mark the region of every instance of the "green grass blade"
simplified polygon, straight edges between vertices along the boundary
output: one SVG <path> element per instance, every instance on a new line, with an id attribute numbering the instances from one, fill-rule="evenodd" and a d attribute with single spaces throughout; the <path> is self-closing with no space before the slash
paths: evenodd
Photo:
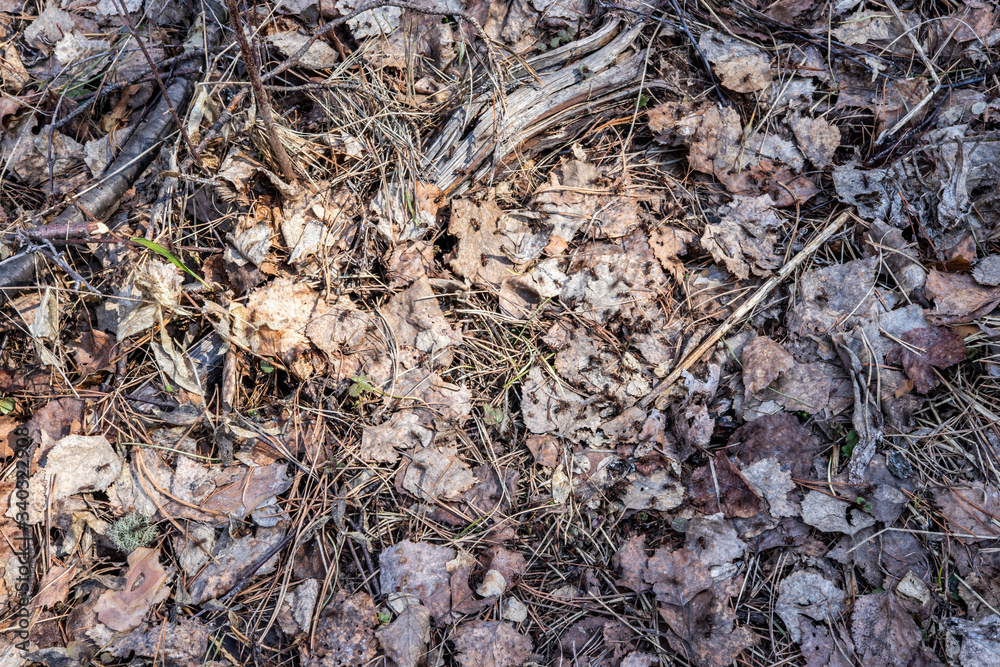
<path id="1" fill-rule="evenodd" d="M 156 243 L 140 237 L 133 237 L 131 240 L 140 244 L 163 257 L 179 268 L 186 272 L 204 285 L 207 289 L 211 287 L 205 281 L 191 270 L 172 253 L 162 246 Z"/>

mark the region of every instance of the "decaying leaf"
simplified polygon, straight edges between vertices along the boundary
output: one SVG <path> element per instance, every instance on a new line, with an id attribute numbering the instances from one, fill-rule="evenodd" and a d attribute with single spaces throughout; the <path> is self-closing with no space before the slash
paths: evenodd
<path id="1" fill-rule="evenodd" d="M 801 570 L 790 575 L 778 585 L 778 598 L 775 608 L 776 613 L 781 617 L 792 639 L 797 643 L 801 640 L 802 633 L 799 624 L 807 622 L 801 617 L 807 617 L 824 623 L 835 620 L 840 613 L 844 611 L 844 592 L 831 582 L 815 571 Z"/>
<path id="2" fill-rule="evenodd" d="M 921 631 L 894 594 L 887 591 L 858 597 L 855 601 L 852 622 L 852 636 L 857 654 L 866 667 L 902 667 L 914 664 L 918 657 L 924 659 L 918 663 L 930 667 L 941 664 L 930 650 L 928 655 L 922 655 L 926 647 L 920 645 Z"/>
<path id="3" fill-rule="evenodd" d="M 539 366 L 532 368 L 522 386 L 523 396 L 521 406 L 525 426 L 533 433 L 539 434 L 552 433 L 574 438 L 580 430 L 596 430 L 600 423 L 600 419 L 593 404 L 561 383 L 555 381 L 548 377 Z"/>
<path id="4" fill-rule="evenodd" d="M 388 596 L 390 606 L 400 612 L 409 604 L 422 603 L 436 619 L 444 619 L 451 610 L 450 601 L 451 597 L 448 565 L 455 557 L 455 549 L 423 543 L 416 543 L 405 540 L 384 550 L 379 558 L 381 568 L 380 577 L 380 587 L 383 593 Z"/>
<path id="5" fill-rule="evenodd" d="M 911 329 L 903 334 L 902 339 L 906 346 L 897 348 L 885 358 L 890 363 L 901 362 L 908 377 L 913 381 L 915 390 L 926 395 L 938 385 L 938 379 L 932 368 L 944 369 L 966 360 L 967 352 L 963 339 L 952 329 L 944 327 Z"/>
<path id="6" fill-rule="evenodd" d="M 800 280 L 797 301 L 788 314 L 788 328 L 799 336 L 830 333 L 838 329 L 851 330 L 856 323 L 874 320 L 878 314 L 879 302 L 875 295 L 874 284 L 877 276 L 878 264 L 876 257 L 807 271 Z"/>
<path id="7" fill-rule="evenodd" d="M 210 627 L 195 618 L 178 618 L 176 622 L 155 622 L 148 625 L 144 623 L 127 635 L 117 637 L 106 649 L 108 653 L 119 658 L 125 658 L 131 655 L 142 656 L 180 667 L 186 667 L 201 664 L 207 651 L 211 632 Z"/>
<path id="8" fill-rule="evenodd" d="M 61 439 L 48 451 L 46 465 L 30 478 L 28 491 L 29 495 L 27 511 L 29 524 L 36 524 L 44 518 L 46 505 L 79 493 L 105 491 L 118 477 L 122 470 L 122 461 L 103 435 L 91 436 L 70 435 Z"/>
<path id="9" fill-rule="evenodd" d="M 719 451 L 713 458 L 711 463 L 700 467 L 691 473 L 689 484 L 691 495 L 691 504 L 702 512 L 709 513 L 721 512 L 727 517 L 749 518 L 758 514 L 762 508 L 759 495 L 729 459 L 724 451 Z"/>
<path id="10" fill-rule="evenodd" d="M 461 625 L 452 638 L 457 654 L 458 663 L 463 667 L 516 667 L 525 663 L 531 655 L 534 647 L 532 640 L 528 637 L 517 632 L 507 622 L 475 620 Z"/>
<path id="11" fill-rule="evenodd" d="M 956 485 L 947 488 L 935 490 L 934 496 L 937 503 L 950 531 L 957 535 L 957 539 L 963 542 L 974 543 L 979 540 L 976 536 L 991 539 L 996 536 L 1000 536 L 1000 529 L 993 517 L 1000 517 L 1000 491 L 996 486 L 975 482 L 970 484 Z"/>
<path id="12" fill-rule="evenodd" d="M 457 498 L 465 491 L 472 487 L 477 481 L 470 468 L 457 455 L 457 449 L 452 447 L 436 447 L 432 446 L 416 450 L 408 456 L 408 460 L 401 469 L 401 486 L 408 492 L 417 497 L 431 502 L 453 500 Z"/>
<path id="13" fill-rule="evenodd" d="M 776 458 L 765 458 L 743 468 L 742 473 L 747 482 L 767 501 L 770 513 L 774 518 L 798 516 L 800 512 L 797 501 L 789 501 L 788 494 L 796 489 L 796 485 L 792 480 L 790 471 L 782 468 Z"/>
<path id="14" fill-rule="evenodd" d="M 306 52 L 300 58 L 298 62 L 303 66 L 312 69 L 327 69 L 336 65 L 338 58 L 337 52 L 320 39 L 313 42 Z M 309 41 L 309 37 L 295 32 L 289 32 L 269 35 L 265 40 L 271 45 L 278 49 L 286 58 L 294 54 Z"/>
<path id="15" fill-rule="evenodd" d="M 759 49 L 713 30 L 709 30 L 700 35 L 699 46 L 713 65 L 716 72 L 721 78 L 723 86 L 738 93 L 751 93 L 762 90 L 768 86 L 771 80 L 770 62 L 767 56 Z"/>
<path id="16" fill-rule="evenodd" d="M 805 116 L 795 116 L 790 119 L 790 125 L 800 148 L 805 156 L 819 169 L 827 166 L 840 144 L 841 136 L 839 128 L 820 117 L 812 118 Z"/>
<path id="17" fill-rule="evenodd" d="M 768 337 L 758 336 L 744 346 L 741 357 L 743 368 L 743 380 L 747 398 L 770 385 L 782 373 L 790 369 L 795 363 L 793 357 L 785 349 Z"/>
<path id="18" fill-rule="evenodd" d="M 947 273 L 931 270 L 925 285 L 925 293 L 935 304 L 934 310 L 928 312 L 928 318 L 936 324 L 958 324 L 974 320 L 994 309 L 1000 302 L 1000 288 L 978 285 L 970 275 Z"/>
<path id="19" fill-rule="evenodd" d="M 164 600 L 170 594 L 170 588 L 165 586 L 171 575 L 159 563 L 160 550 L 139 547 L 128 556 L 129 569 L 126 574 L 124 588 L 120 591 L 109 590 L 102 594 L 94 609 L 100 621 L 112 629 L 121 632 L 131 630 L 139 626 L 151 606 Z"/>
<path id="20" fill-rule="evenodd" d="M 395 463 L 399 459 L 398 449 L 426 448 L 430 446 L 435 433 L 421 424 L 419 415 L 411 411 L 398 411 L 384 424 L 373 427 L 364 427 L 359 455 L 362 460 L 391 463 Z"/>
<path id="21" fill-rule="evenodd" d="M 221 541 L 217 543 L 210 563 L 203 568 L 195 578 L 188 582 L 188 591 L 192 604 L 201 604 L 207 600 L 214 599 L 228 592 L 240 581 L 248 567 L 252 567 L 276 545 L 280 543 L 284 536 L 283 530 L 278 527 L 270 529 L 258 529 L 256 536 L 245 536 L 227 544 Z M 272 571 L 277 558 L 273 557 L 254 572 L 258 575 L 265 575 Z"/>
<path id="22" fill-rule="evenodd" d="M 303 664 L 307 667 L 346 667 L 365 664 L 376 656 L 377 644 L 374 629 L 378 622 L 375 607 L 367 593 L 361 592 L 348 596 L 345 591 L 339 590 L 334 598 L 321 613 L 316 629 L 315 649 L 310 649 L 308 642 L 302 649 Z"/>
<path id="23" fill-rule="evenodd" d="M 378 630 L 376 635 L 385 654 L 399 667 L 417 667 L 421 662 L 426 651 L 427 644 L 430 639 L 430 612 L 422 605 L 411 605 L 406 607 L 400 615 L 388 625 Z"/>
<path id="24" fill-rule="evenodd" d="M 658 470 L 647 476 L 635 473 L 629 476 L 628 484 L 620 500 L 626 509 L 667 511 L 680 505 L 685 496 L 685 487 L 666 470 Z"/>
<path id="25" fill-rule="evenodd" d="M 850 510 L 851 522 L 847 519 L 849 503 L 819 491 L 811 490 L 805 497 L 802 503 L 802 518 L 804 522 L 824 532 L 836 533 L 837 532 L 852 535 L 874 524 L 875 519 L 857 508 Z"/>
<path id="26" fill-rule="evenodd" d="M 724 263 L 728 270 L 742 280 L 748 279 L 751 270 L 755 275 L 766 276 L 779 267 L 784 260 L 776 253 L 779 241 L 777 231 L 784 223 L 774 212 L 774 202 L 768 194 L 753 198 L 735 197 L 732 205 L 722 211 L 722 220 L 716 224 L 707 224 L 701 240 L 702 247 L 711 253 L 717 262 Z"/>

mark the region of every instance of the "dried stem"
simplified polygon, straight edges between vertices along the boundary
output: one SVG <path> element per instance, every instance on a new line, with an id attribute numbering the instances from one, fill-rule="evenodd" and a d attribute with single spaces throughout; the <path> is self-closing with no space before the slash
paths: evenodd
<path id="1" fill-rule="evenodd" d="M 243 22 L 240 17 L 238 6 L 235 0 L 226 0 L 232 26 L 236 34 L 236 38 L 244 59 L 257 103 L 258 112 L 266 128 L 270 145 L 284 177 L 290 184 L 295 184 L 297 179 L 289 158 L 280 139 L 273 116 L 269 98 L 267 92 L 264 88 L 260 73 L 260 65 L 257 61 L 256 54 L 249 43 L 243 29 Z"/>

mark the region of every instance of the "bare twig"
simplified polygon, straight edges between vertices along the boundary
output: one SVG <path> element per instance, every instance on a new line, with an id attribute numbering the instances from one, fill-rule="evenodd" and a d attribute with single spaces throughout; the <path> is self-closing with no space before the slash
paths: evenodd
<path id="1" fill-rule="evenodd" d="M 258 111 L 267 131 L 269 142 L 279 166 L 285 179 L 292 184 L 297 183 L 297 178 L 288 155 L 281 142 L 273 116 L 268 93 L 264 88 L 255 51 L 251 47 L 245 33 L 236 0 L 226 0 L 227 7 L 238 44 L 242 53 L 257 103 Z"/>

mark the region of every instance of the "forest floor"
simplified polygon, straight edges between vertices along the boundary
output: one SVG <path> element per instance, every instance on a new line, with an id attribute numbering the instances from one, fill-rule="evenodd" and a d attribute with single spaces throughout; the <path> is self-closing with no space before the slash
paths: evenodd
<path id="1" fill-rule="evenodd" d="M 978 667 L 1000 664 L 1000 80 L 1000 11 L 992 0 L 743 0 L 326 1 L 0 0 L 0 535 L 0 667 L 17 665 L 586 666 Z"/>

